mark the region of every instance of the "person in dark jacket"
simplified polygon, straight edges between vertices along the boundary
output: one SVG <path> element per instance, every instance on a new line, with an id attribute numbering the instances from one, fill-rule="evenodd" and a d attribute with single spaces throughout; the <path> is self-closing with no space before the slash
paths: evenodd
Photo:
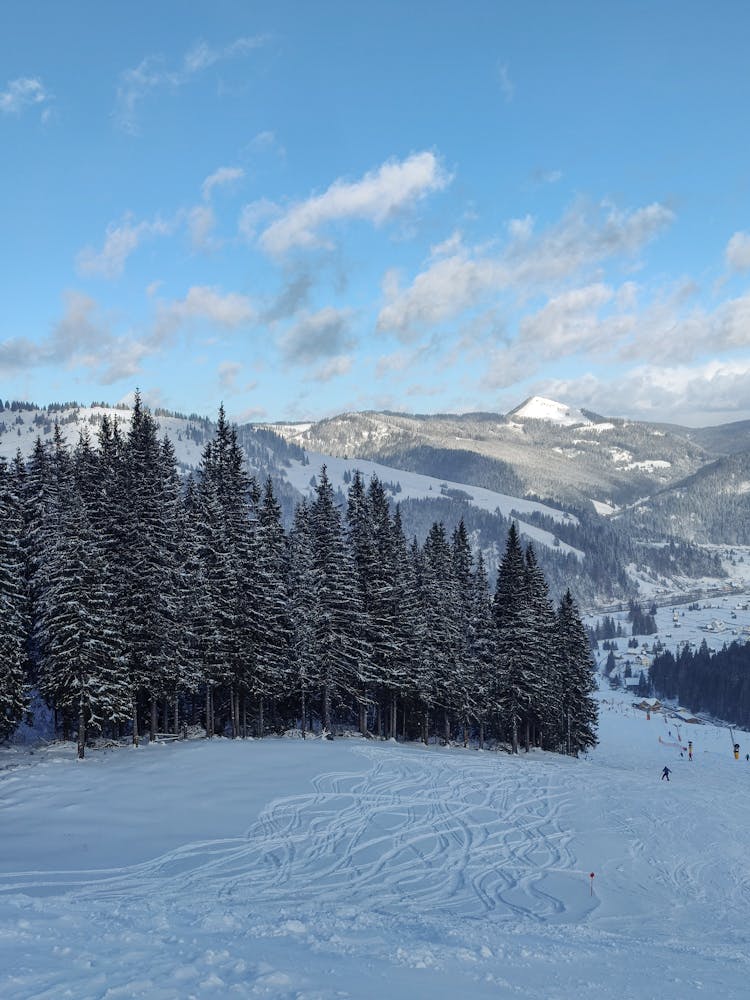
<path id="1" fill-rule="evenodd" d="M 663 781 L 666 778 L 667 781 L 670 781 L 669 776 L 671 772 L 669 768 L 665 764 L 661 777 Z"/>

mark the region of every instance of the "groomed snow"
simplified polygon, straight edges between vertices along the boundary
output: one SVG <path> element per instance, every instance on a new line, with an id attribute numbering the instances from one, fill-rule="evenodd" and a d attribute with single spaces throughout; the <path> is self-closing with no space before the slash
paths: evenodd
<path id="1" fill-rule="evenodd" d="M 397 1000 L 520 997 L 544 1000 L 687 1000 L 694 997 L 745 998 L 750 978 L 748 939 L 750 794 L 749 736 L 739 733 L 743 757 L 734 761 L 727 729 L 682 725 L 656 714 L 650 721 L 623 696 L 614 694 L 601 701 L 601 745 L 584 761 L 537 752 L 519 755 L 377 743 L 358 739 L 233 741 L 219 739 L 96 753 L 76 764 L 70 748 L 3 754 L 0 785 L 3 849 L 0 882 L 0 991 L 6 1000 L 255 997 L 303 1000 L 362 998 Z M 695 761 L 678 756 L 687 737 L 694 741 Z M 659 779 L 665 762 L 674 770 L 670 784 Z"/>

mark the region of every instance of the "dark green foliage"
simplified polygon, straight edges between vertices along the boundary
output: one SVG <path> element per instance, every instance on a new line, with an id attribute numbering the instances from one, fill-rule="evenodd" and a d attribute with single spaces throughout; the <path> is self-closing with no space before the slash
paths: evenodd
<path id="1" fill-rule="evenodd" d="M 719 651 L 711 652 L 704 640 L 695 652 L 684 646 L 676 657 L 668 651 L 656 657 L 651 667 L 650 680 L 655 694 L 659 697 L 675 700 L 694 712 L 701 712 L 744 728 L 750 728 L 750 644 L 733 643 Z"/>
<path id="2" fill-rule="evenodd" d="M 98 449 L 83 435 L 71 455 L 57 427 L 52 448 L 38 444 L 26 467 L 19 458 L 11 473 L 0 464 L 0 596 L 4 610 L 0 643 L 6 664 L 0 736 L 11 732 L 23 710 L 27 679 L 48 699 L 64 737 L 77 730 L 80 754 L 94 735 L 137 737 L 146 717 L 152 736 L 185 720 L 212 734 L 246 735 L 249 718 L 258 734 L 300 725 L 303 731 L 358 725 L 363 734 L 509 745 L 579 752 L 592 742 L 586 673 L 591 661 L 577 646 L 584 633 L 574 608 L 555 614 L 544 572 L 532 547 L 523 548 L 515 523 L 510 527 L 493 600 L 475 531 L 461 519 L 448 531 L 440 521 L 432 524 L 423 543 L 406 541 L 400 508 L 392 508 L 386 486 L 374 477 L 367 485 L 355 471 L 346 499 L 334 490 L 324 467 L 316 477 L 316 498 L 298 506 L 291 532 L 284 531 L 282 507 L 269 477 L 261 490 L 222 409 L 196 478 L 181 482 L 169 440 L 159 440 L 157 424 L 137 395 L 126 435 L 105 415 L 98 422 Z"/>
<path id="3" fill-rule="evenodd" d="M 10 736 L 21 720 L 26 704 L 26 689 L 24 665 L 28 625 L 26 583 L 24 577 L 24 559 L 21 545 L 23 525 L 21 502 L 19 491 L 21 485 L 19 472 L 21 467 L 17 466 L 15 472 L 8 469 L 4 460 L 0 458 L 0 741 Z"/>

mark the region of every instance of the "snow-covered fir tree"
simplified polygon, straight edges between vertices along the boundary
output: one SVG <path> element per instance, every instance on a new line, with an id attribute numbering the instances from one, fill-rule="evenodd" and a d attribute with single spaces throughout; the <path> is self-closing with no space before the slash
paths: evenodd
<path id="1" fill-rule="evenodd" d="M 0 642 L 5 670 L 0 684 L 1 736 L 11 732 L 22 714 L 26 687 L 36 687 L 55 710 L 58 729 L 65 737 L 77 733 L 81 754 L 89 738 L 100 733 L 137 740 L 146 718 L 152 736 L 162 728 L 178 732 L 184 722 L 211 734 L 244 735 L 299 727 L 303 732 L 355 725 L 366 735 L 511 746 L 536 746 L 577 754 L 595 742 L 596 715 L 588 644 L 573 599 L 567 594 L 556 614 L 532 547 L 523 548 L 515 524 L 511 526 L 494 596 L 490 598 L 485 565 L 462 521 L 448 538 L 442 523 L 433 524 L 423 545 L 405 539 L 400 514 L 376 476 L 367 485 L 356 471 L 346 498 L 335 491 L 324 467 L 316 478 L 314 500 L 300 503 L 288 534 L 272 480 L 260 487 L 222 410 L 195 477 L 180 478 L 171 442 L 159 439 L 156 421 L 137 395 L 126 435 L 106 415 L 101 421 L 96 448 L 84 432 L 71 454 L 57 426 L 51 447 L 37 442 L 29 461 L 0 467 Z"/>
<path id="2" fill-rule="evenodd" d="M 21 546 L 23 526 L 18 463 L 15 472 L 9 469 L 4 459 L 0 458 L 0 740 L 6 739 L 15 729 L 21 720 L 27 703 L 25 668 L 25 651 L 28 623 L 23 551 Z"/>

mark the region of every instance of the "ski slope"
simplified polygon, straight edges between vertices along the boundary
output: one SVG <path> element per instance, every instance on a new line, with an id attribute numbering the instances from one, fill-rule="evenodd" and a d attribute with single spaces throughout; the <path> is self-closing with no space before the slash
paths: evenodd
<path id="1" fill-rule="evenodd" d="M 750 873 L 747 851 L 750 822 L 750 736 L 741 733 L 742 760 L 734 761 L 727 729 L 690 725 L 696 756 L 691 763 L 663 743 L 675 720 L 645 717 L 623 695 L 605 695 L 601 704 L 601 745 L 586 759 L 576 761 L 538 752 L 513 758 L 505 754 L 346 739 L 321 740 L 202 741 L 93 753 L 77 764 L 71 748 L 1 752 L 0 823 L 3 831 L 0 894 L 0 993 L 5 1000 L 252 997 L 304 1000 L 527 997 L 554 1000 L 741 998 L 748 997 Z M 674 770 L 669 784 L 658 777 L 665 762 Z"/>

